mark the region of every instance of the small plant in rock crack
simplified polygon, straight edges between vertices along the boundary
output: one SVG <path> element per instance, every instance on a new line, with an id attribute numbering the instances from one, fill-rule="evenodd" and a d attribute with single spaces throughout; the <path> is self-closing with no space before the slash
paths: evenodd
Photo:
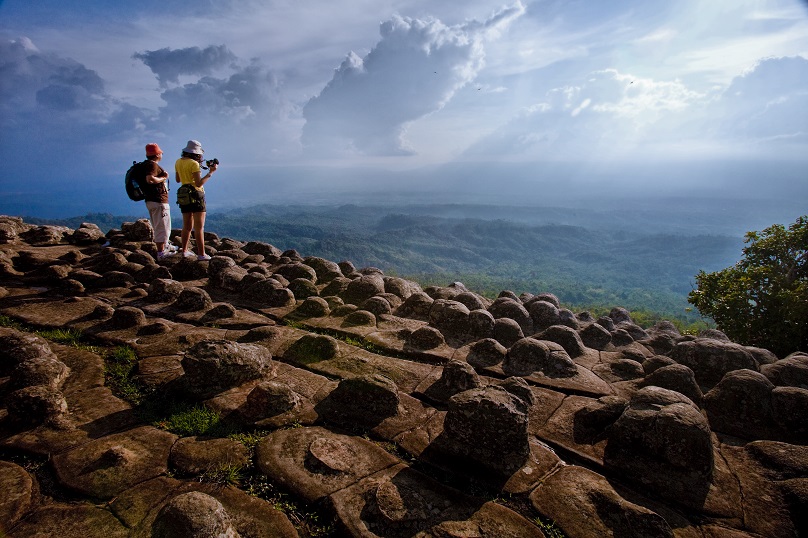
<path id="1" fill-rule="evenodd" d="M 223 463 L 208 469 L 200 475 L 199 480 L 201 482 L 211 483 L 221 485 L 240 486 L 243 479 L 243 469 L 241 465 L 237 464 L 225 464 Z"/>

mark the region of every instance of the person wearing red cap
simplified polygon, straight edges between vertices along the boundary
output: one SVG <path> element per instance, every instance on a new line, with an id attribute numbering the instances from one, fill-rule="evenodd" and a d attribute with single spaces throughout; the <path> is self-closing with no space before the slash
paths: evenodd
<path id="1" fill-rule="evenodd" d="M 144 163 L 145 173 L 145 183 L 142 187 L 145 196 L 145 200 L 154 234 L 154 241 L 157 247 L 157 254 L 158 260 L 171 255 L 171 250 L 177 250 L 170 244 L 168 251 L 166 247 L 171 229 L 170 208 L 168 194 L 168 181 L 169 175 L 159 164 L 163 154 L 158 144 L 150 143 L 145 146 L 147 159 Z"/>

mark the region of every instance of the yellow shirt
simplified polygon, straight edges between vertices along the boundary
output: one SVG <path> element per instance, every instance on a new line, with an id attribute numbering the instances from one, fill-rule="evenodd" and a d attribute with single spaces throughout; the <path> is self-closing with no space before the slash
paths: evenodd
<path id="1" fill-rule="evenodd" d="M 194 183 L 194 172 L 201 172 L 201 167 L 199 162 L 189 158 L 179 158 L 175 164 L 175 171 L 180 179 L 181 185 L 189 184 L 195 187 L 198 191 L 204 192 L 204 187 L 196 187 Z"/>

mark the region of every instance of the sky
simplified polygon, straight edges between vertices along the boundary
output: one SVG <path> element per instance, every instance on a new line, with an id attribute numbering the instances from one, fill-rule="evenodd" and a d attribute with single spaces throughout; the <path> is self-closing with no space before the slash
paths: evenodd
<path id="1" fill-rule="evenodd" d="M 207 187 L 210 210 L 260 202 L 312 202 L 360 199 L 364 193 L 397 201 L 397 193 L 420 192 L 453 200 L 501 203 L 558 203 L 619 193 L 728 195 L 765 193 L 804 207 L 808 197 L 808 7 L 806 0 L 505 0 L 320 0 L 120 1 L 1 0 L 0 13 L 0 213 L 51 217 L 133 210 L 121 183 L 130 162 L 143 159 L 145 143 L 157 142 L 166 153 L 162 165 L 170 171 L 188 139 L 194 139 L 223 164 Z"/>

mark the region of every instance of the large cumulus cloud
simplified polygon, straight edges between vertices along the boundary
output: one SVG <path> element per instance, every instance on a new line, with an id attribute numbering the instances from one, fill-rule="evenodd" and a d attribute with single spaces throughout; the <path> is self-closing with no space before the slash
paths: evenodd
<path id="1" fill-rule="evenodd" d="M 312 152 L 329 153 L 352 152 L 371 155 L 387 155 L 406 154 L 411 152 L 404 138 L 407 123 L 441 109 L 457 90 L 475 78 L 484 63 L 484 41 L 494 37 L 526 10 L 518 0 L 513 6 L 500 10 L 484 22 L 472 21 L 450 27 L 435 18 L 417 19 L 395 15 L 380 26 L 381 39 L 363 59 L 352 51 L 335 71 L 332 79 L 318 95 L 307 102 L 302 111 L 306 122 L 303 131 L 303 145 Z"/>
<path id="2" fill-rule="evenodd" d="M 26 163 L 35 158 L 40 164 L 53 163 L 53 167 L 61 167 L 62 163 L 78 153 L 91 157 L 102 154 L 108 150 L 108 142 L 142 130 L 150 117 L 150 113 L 115 99 L 107 93 L 103 79 L 96 72 L 73 60 L 53 53 L 42 52 L 26 37 L 0 42 L 0 126 L 4 139 L 14 142 L 0 145 L 0 158 L 10 166 L 24 168 Z M 48 173 L 53 173 L 54 169 L 44 166 Z M 42 158 L 43 153 L 48 155 L 47 159 Z"/>
<path id="3" fill-rule="evenodd" d="M 716 155 L 745 154 L 757 150 L 765 153 L 768 142 L 789 140 L 794 144 L 805 144 L 808 119 L 808 59 L 798 57 L 765 59 L 735 78 L 726 88 L 700 92 L 692 90 L 680 80 L 660 81 L 637 77 L 611 69 L 593 72 L 577 84 L 550 90 L 541 102 L 527 108 L 498 130 L 474 144 L 465 153 L 466 157 L 499 156 L 529 160 L 585 160 L 674 156 L 679 152 L 711 152 Z"/>

